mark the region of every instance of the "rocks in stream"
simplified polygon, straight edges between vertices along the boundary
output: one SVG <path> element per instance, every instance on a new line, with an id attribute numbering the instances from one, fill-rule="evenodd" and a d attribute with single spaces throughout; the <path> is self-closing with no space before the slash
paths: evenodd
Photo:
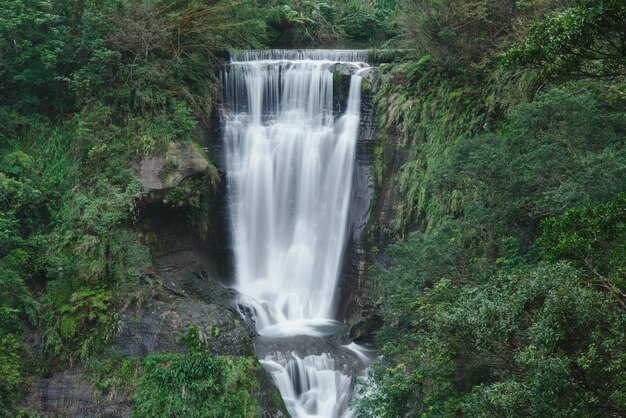
<path id="1" fill-rule="evenodd" d="M 276 353 L 291 353 L 300 358 L 304 358 L 308 356 L 320 356 L 325 354 L 329 356 L 342 366 L 343 371 L 347 374 L 353 376 L 358 375 L 364 367 L 364 363 L 355 352 L 346 347 L 350 341 L 344 336 L 334 336 L 322 337 L 303 335 L 296 336 L 280 337 L 273 337 L 259 336 L 255 338 L 254 343 L 258 358 L 263 359 Z"/>

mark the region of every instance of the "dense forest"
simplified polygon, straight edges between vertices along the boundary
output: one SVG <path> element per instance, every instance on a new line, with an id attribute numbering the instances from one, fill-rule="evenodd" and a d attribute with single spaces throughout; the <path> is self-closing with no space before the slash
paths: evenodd
<path id="1" fill-rule="evenodd" d="M 372 146 L 378 184 L 390 183 L 400 196 L 391 225 L 375 225 L 386 238 L 372 247 L 373 264 L 363 293 L 374 302 L 384 323 L 375 336 L 380 355 L 361 382 L 360 394 L 353 402 L 360 417 L 493 417 L 621 417 L 626 413 L 626 4 L 621 0 L 362 0 L 316 2 L 307 0 L 0 0 L 0 381 L 0 416 L 39 416 L 22 402 L 32 380 L 81 364 L 101 396 L 122 391 L 131 393 L 135 416 L 248 416 L 256 414 L 248 371 L 259 367 L 249 358 L 211 356 L 193 328 L 184 339 L 189 349 L 185 354 L 153 354 L 141 359 L 121 357 L 105 350 L 120 330 L 120 313 L 130 302 L 150 296 L 153 243 L 142 228 L 141 206 L 148 194 L 131 166 L 143 156 L 167 152 L 173 144 L 189 142 L 199 149 L 198 137 L 217 123 L 213 115 L 220 85 L 214 70 L 233 49 L 326 47 L 370 49 L 378 64 L 372 94 L 380 139 Z M 176 207 L 187 228 L 203 239 L 210 235 L 209 213 L 219 172 L 209 157 L 201 188 L 178 188 L 162 201 Z M 388 162 L 399 152 L 405 160 L 396 173 Z"/>

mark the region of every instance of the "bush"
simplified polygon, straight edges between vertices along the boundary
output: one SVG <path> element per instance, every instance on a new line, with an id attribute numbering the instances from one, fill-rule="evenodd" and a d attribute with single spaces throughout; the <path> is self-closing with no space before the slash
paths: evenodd
<path id="1" fill-rule="evenodd" d="M 0 337 L 0 345 L 2 349 L 0 352 L 0 415 L 8 414 L 19 398 L 20 391 L 25 383 L 25 378 L 23 374 L 22 343 L 12 334 L 5 334 Z M 0 319 L 3 315 L 2 308 L 0 308 Z"/>
<path id="2" fill-rule="evenodd" d="M 590 287 L 577 269 L 563 263 L 551 265 L 524 266 L 494 274 L 488 283 L 457 289 L 444 279 L 432 288 L 415 293 L 409 312 L 412 326 L 410 344 L 405 340 L 383 340 L 383 356 L 370 378 L 375 381 L 362 391 L 364 412 L 376 406 L 376 399 L 394 399 L 384 403 L 382 416 L 417 415 L 427 412 L 434 415 L 450 416 L 461 413 L 471 416 L 570 416 L 580 414 L 586 416 L 608 411 L 623 411 L 626 405 L 622 396 L 626 383 L 619 371 L 626 358 L 620 348 L 624 345 L 623 316 L 605 297 L 604 293 Z M 388 323 L 387 327 L 406 327 L 401 323 Z"/>
<path id="3" fill-rule="evenodd" d="M 258 385 L 254 374 L 258 371 L 259 366 L 255 358 L 237 357 L 213 357 L 202 350 L 188 355 L 178 354 L 164 354 L 147 356 L 143 363 L 144 373 L 139 380 L 135 397 L 135 416 L 140 417 L 167 416 L 186 416 L 193 417 L 216 416 L 253 416 L 261 412 L 251 393 Z"/>
<path id="4" fill-rule="evenodd" d="M 112 303 L 113 296 L 111 292 L 103 290 L 82 289 L 72 293 L 66 302 L 57 307 L 50 315 L 50 323 L 45 338 L 45 344 L 47 352 L 53 359 L 58 357 L 71 363 L 80 360 L 84 361 L 104 347 L 119 331 L 120 321 Z"/>

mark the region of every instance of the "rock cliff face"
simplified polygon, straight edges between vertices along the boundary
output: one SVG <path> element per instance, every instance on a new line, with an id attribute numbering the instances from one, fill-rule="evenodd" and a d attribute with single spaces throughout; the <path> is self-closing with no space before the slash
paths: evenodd
<path id="1" fill-rule="evenodd" d="M 206 342 L 210 353 L 217 356 L 255 356 L 252 341 L 255 332 L 236 313 L 236 292 L 222 286 L 209 277 L 206 270 L 210 263 L 200 248 L 185 247 L 194 241 L 188 238 L 173 243 L 173 252 L 159 255 L 155 273 L 144 277 L 132 293 L 143 295 L 133 300 L 121 312 L 121 330 L 114 342 L 102 356 L 115 355 L 141 360 L 144 356 L 160 353 L 184 353 L 188 350 L 184 338 L 190 328 L 194 327 Z M 92 417 L 96 416 L 119 417 L 130 417 L 133 411 L 132 394 L 115 391 L 104 396 L 95 389 L 87 367 L 80 365 L 53 374 L 49 377 L 36 379 L 23 405 L 45 416 Z M 279 394 L 265 371 L 259 366 L 253 377 L 260 384 L 254 394 L 264 416 L 287 416 Z"/>
<path id="2" fill-rule="evenodd" d="M 392 132 L 381 132 L 377 124 L 373 97 L 381 82 L 378 70 L 374 68 L 364 77 L 362 95 L 361 122 L 357 152 L 351 214 L 352 239 L 346 250 L 346 263 L 342 276 L 338 317 L 344 319 L 350 327 L 349 336 L 359 343 L 371 343 L 377 330 L 382 324 L 382 319 L 378 313 L 378 307 L 376 302 L 363 297 L 363 287 L 367 280 L 371 267 L 393 238 L 393 224 L 398 206 L 402 204 L 403 197 L 397 186 L 396 177 L 409 158 L 408 151 L 402 148 Z"/>
<path id="3" fill-rule="evenodd" d="M 91 383 L 88 379 L 82 367 L 76 367 L 54 374 L 48 378 L 40 378 L 36 380 L 24 402 L 24 406 L 42 415 L 52 417 L 96 417 L 100 416 L 113 417 L 127 417 L 132 415 L 132 403 L 125 394 L 117 394 L 106 399 L 99 397 Z"/>
<path id="4" fill-rule="evenodd" d="M 241 318 L 237 311 L 237 292 L 223 285 L 228 275 L 227 245 L 227 240 L 218 238 L 228 219 L 222 214 L 219 181 L 217 186 L 218 196 L 213 195 L 210 223 L 216 226 L 203 238 L 187 222 L 184 199 L 189 193 L 206 186 L 211 166 L 200 147 L 187 142 L 171 144 L 165 153 L 146 157 L 133 165 L 138 177 L 150 192 L 139 207 L 138 228 L 150 248 L 153 261 L 153 269 L 134 283 L 127 283 L 128 301 L 120 310 L 120 330 L 117 337 L 100 357 L 119 356 L 140 362 L 148 355 L 167 353 L 186 353 L 188 349 L 185 338 L 191 328 L 195 329 L 206 343 L 210 354 L 217 356 L 241 356 L 254 359 L 254 348 L 251 342 L 256 333 Z M 133 394 L 123 391 L 101 392 L 94 385 L 93 374 L 88 366 L 80 364 L 52 373 L 49 377 L 33 379 L 32 385 L 23 402 L 23 406 L 45 416 L 74 417 L 127 417 L 133 414 Z M 251 378 L 258 383 L 258 387 L 251 389 L 263 416 L 288 416 L 278 391 L 259 363 Z M 178 196 L 183 204 L 167 200 L 171 195 Z"/>

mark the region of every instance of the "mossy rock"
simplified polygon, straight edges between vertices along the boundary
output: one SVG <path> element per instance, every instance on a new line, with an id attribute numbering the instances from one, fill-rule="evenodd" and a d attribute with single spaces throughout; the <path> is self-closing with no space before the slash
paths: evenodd
<path id="1" fill-rule="evenodd" d="M 204 155 L 201 149 L 192 142 L 171 142 L 164 154 L 146 156 L 139 162 L 133 164 L 136 174 L 146 188 L 152 191 L 159 191 L 173 188 L 178 186 L 186 179 L 202 176 L 206 174 L 212 166 Z"/>

